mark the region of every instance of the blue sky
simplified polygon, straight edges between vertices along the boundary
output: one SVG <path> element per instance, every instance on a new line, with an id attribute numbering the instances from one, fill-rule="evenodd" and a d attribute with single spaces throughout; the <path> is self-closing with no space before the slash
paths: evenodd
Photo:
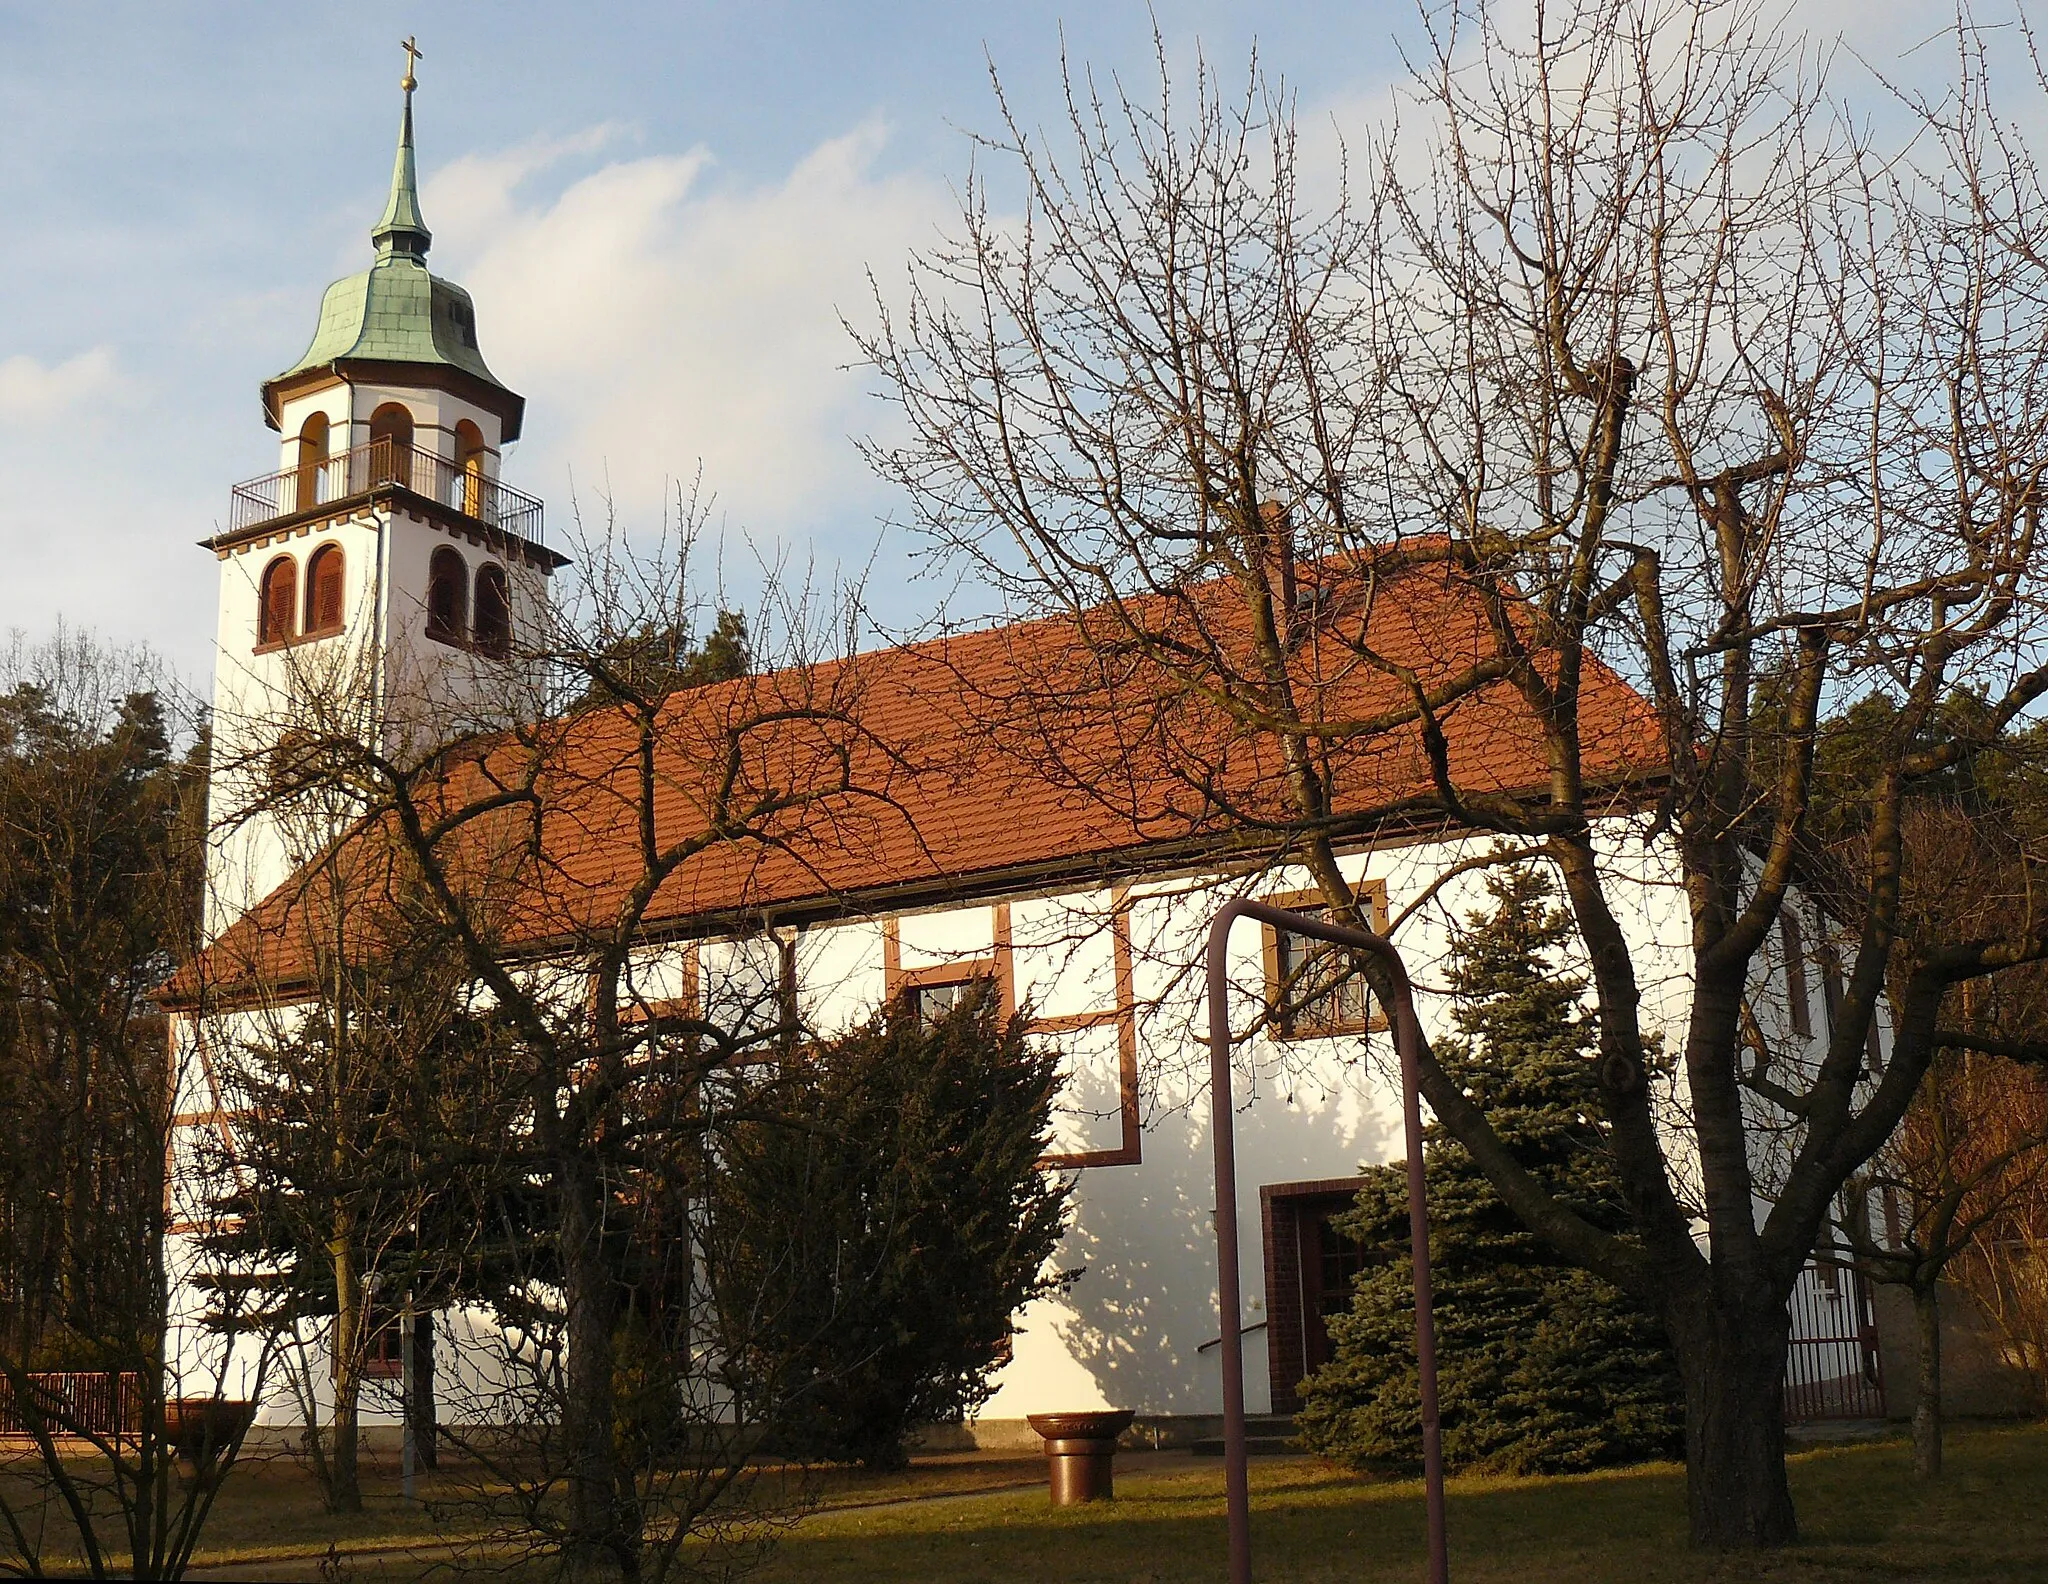
<path id="1" fill-rule="evenodd" d="M 277 465 L 255 388 L 304 348 L 326 282 L 363 266 L 389 174 L 405 33 L 425 50 L 417 115 L 433 267 L 475 292 L 481 343 L 498 374 L 529 397 L 527 436 L 507 463 L 508 479 L 546 498 L 555 521 L 608 485 L 630 523 L 657 519 L 665 480 L 703 467 L 725 525 L 829 566 L 875 560 L 874 603 L 886 621 L 918 614 L 887 492 L 867 476 L 848 439 L 881 416 L 861 394 L 837 311 L 861 312 L 863 266 L 886 276 L 943 225 L 968 153 L 961 129 L 990 126 L 989 53 L 1027 120 L 1057 116 L 1058 55 L 1142 77 L 1150 71 L 1153 15 L 1180 62 L 1197 47 L 1237 68 L 1252 45 L 1298 89 L 1304 113 L 1356 136 L 1380 111 L 1417 22 L 1408 0 L 1261 7 L 1092 0 L 1092 4 L 632 5 L 357 3 L 344 7 L 0 2 L 0 206 L 0 549 L 0 626 L 40 635 L 61 616 L 114 640 L 147 642 L 202 688 L 210 666 L 216 563 L 193 542 L 215 530 L 233 482 Z M 1827 32 L 1851 16 L 1867 51 L 1939 26 L 1939 6 L 1818 0 L 1800 9 Z"/>

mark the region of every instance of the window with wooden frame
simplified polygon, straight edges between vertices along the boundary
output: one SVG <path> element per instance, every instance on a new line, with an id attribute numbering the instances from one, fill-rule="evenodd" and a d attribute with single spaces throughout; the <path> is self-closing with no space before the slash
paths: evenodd
<path id="1" fill-rule="evenodd" d="M 467 645 L 468 636 L 469 578 L 464 558 L 452 548 L 444 547 L 434 551 L 430 559 L 426 606 L 426 634 L 430 639 L 454 645 Z"/>
<path id="2" fill-rule="evenodd" d="M 404 1372 L 404 1330 L 401 1310 L 372 1302 L 365 1304 L 361 1320 L 364 1330 L 362 1342 L 362 1374 L 365 1379 L 392 1380 L 401 1378 Z M 339 1361 L 330 1354 L 329 1366 L 332 1375 Z"/>
<path id="3" fill-rule="evenodd" d="M 308 564 L 304 633 L 308 636 L 332 635 L 342 630 L 344 609 L 344 557 L 340 546 L 328 543 L 315 551 Z"/>
<path id="4" fill-rule="evenodd" d="M 394 1312 L 373 1310 L 367 1320 L 371 1329 L 365 1348 L 364 1373 L 368 1378 L 394 1379 L 402 1376 L 404 1369 L 403 1347 L 404 1330 L 400 1316 Z"/>
<path id="5" fill-rule="evenodd" d="M 1792 1031 L 1798 1037 L 1811 1039 L 1813 1032 L 1802 933 L 1796 911 L 1788 902 L 1780 911 L 1779 919 L 1789 1020 Z"/>
<path id="6" fill-rule="evenodd" d="M 298 578 L 296 561 L 288 554 L 276 558 L 266 567 L 260 582 L 258 636 L 259 647 L 284 643 L 296 635 Z"/>
<path id="7" fill-rule="evenodd" d="M 898 992 L 906 1009 L 924 1026 L 929 1027 L 939 1023 L 966 999 L 977 984 L 993 984 L 995 977 L 994 963 L 978 960 L 973 964 L 948 965 L 942 968 L 910 971 L 905 973 Z"/>
<path id="8" fill-rule="evenodd" d="M 1117 1140 L 1112 1144 L 1050 1151 L 1039 1163 L 1047 1168 L 1074 1169 L 1136 1165 L 1142 1161 L 1138 1065 L 1138 1013 L 1135 999 L 1130 907 L 1127 893 L 1120 888 L 1114 894 L 1110 925 L 1115 989 L 1115 1004 L 1031 1018 L 1027 1032 L 1036 1037 L 1058 1037 L 1106 1027 L 1116 1030 Z M 989 908 L 990 948 L 988 954 L 905 969 L 900 919 L 887 918 L 881 926 L 885 994 L 890 1002 L 934 1021 L 955 1004 L 967 985 L 984 978 L 992 981 L 998 1011 L 1007 1017 L 1016 1007 L 1016 953 L 1009 902 L 996 902 Z"/>
<path id="9" fill-rule="evenodd" d="M 476 574 L 474 596 L 473 641 L 476 649 L 487 657 L 502 659 L 510 655 L 512 628 L 508 578 L 504 568 L 492 561 L 479 566 Z"/>
<path id="10" fill-rule="evenodd" d="M 1323 1038 L 1370 1032 L 1386 1028 L 1386 1018 L 1376 1008 L 1366 980 L 1349 949 L 1265 925 L 1266 1002 L 1273 1029 L 1281 1039 Z M 1329 913 L 1320 891 L 1282 893 L 1261 899 L 1272 905 L 1320 918 Z M 1367 881 L 1355 889 L 1375 932 L 1386 930 L 1386 891 L 1383 881 Z"/>

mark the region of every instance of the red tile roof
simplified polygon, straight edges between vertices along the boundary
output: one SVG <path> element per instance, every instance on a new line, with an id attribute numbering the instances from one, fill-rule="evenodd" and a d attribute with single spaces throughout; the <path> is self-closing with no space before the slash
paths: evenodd
<path id="1" fill-rule="evenodd" d="M 662 706 L 655 759 L 657 846 L 702 843 L 661 885 L 643 916 L 650 929 L 712 931 L 742 915 L 819 913 L 864 903 L 879 908 L 922 887 L 935 896 L 1018 884 L 1030 873 L 1128 873 L 1171 854 L 1280 840 L 1294 823 L 1273 735 L 1235 725 L 1217 702 L 1116 637 L 1114 621 L 1098 612 L 1087 634 L 1071 619 L 1010 625 L 677 693 Z M 605 707 L 547 724 L 538 756 L 502 739 L 483 761 L 505 778 L 536 771 L 539 812 L 517 815 L 525 860 L 504 923 L 509 944 L 572 939 L 592 920 L 612 920 L 642 874 L 634 790 L 638 734 L 625 710 Z M 1356 641 L 1429 686 L 1493 653 L 1479 599 L 1440 567 L 1419 566 L 1377 579 L 1322 573 L 1332 594 L 1293 653 L 1290 680 L 1304 714 L 1330 725 L 1365 722 L 1406 702 L 1405 685 L 1357 657 Z M 1498 682 L 1462 699 L 1441 718 L 1454 776 L 1466 792 L 1540 793 L 1549 777 L 1541 736 L 1518 692 Z M 1339 814 L 1361 824 L 1435 806 L 1419 729 L 1412 724 L 1331 737 L 1321 760 Z M 1650 706 L 1610 670 L 1589 660 L 1580 709 L 1584 773 L 1590 783 L 1625 784 L 1655 777 L 1662 759 Z M 298 890 L 286 886 L 234 927 L 171 988 L 187 1004 L 202 981 L 291 980 Z M 1169 636 L 1241 649 L 1242 605 L 1212 584 L 1133 607 L 1141 620 Z M 721 784 L 760 808 L 741 834 L 719 838 L 709 827 Z M 470 795 L 481 773 L 474 764 L 447 780 L 451 799 Z"/>

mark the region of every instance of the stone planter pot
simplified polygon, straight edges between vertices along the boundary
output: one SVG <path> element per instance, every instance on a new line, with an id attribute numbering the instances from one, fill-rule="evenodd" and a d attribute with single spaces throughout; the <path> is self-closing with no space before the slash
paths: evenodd
<path id="1" fill-rule="evenodd" d="M 1045 1441 L 1052 1505 L 1063 1506 L 1113 1498 L 1113 1460 L 1117 1438 L 1134 1420 L 1133 1410 L 1109 1410 L 1086 1412 L 1036 1414 L 1027 1416 L 1031 1426 Z"/>
<path id="2" fill-rule="evenodd" d="M 252 1402 L 205 1398 L 168 1400 L 164 1409 L 166 1440 L 175 1448 L 178 1459 L 194 1467 L 216 1460 L 237 1437 L 244 1433 L 253 1420 L 256 1405 Z"/>

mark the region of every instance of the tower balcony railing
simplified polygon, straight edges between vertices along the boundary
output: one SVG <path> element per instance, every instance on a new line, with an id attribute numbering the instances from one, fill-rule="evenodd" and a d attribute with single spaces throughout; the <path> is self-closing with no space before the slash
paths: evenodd
<path id="1" fill-rule="evenodd" d="M 451 509 L 487 527 L 516 536 L 534 545 L 545 545 L 543 502 L 484 474 L 475 462 L 465 466 L 428 450 L 385 438 L 233 486 L 229 524 L 230 533 L 362 495 L 382 486 L 397 486 Z"/>

